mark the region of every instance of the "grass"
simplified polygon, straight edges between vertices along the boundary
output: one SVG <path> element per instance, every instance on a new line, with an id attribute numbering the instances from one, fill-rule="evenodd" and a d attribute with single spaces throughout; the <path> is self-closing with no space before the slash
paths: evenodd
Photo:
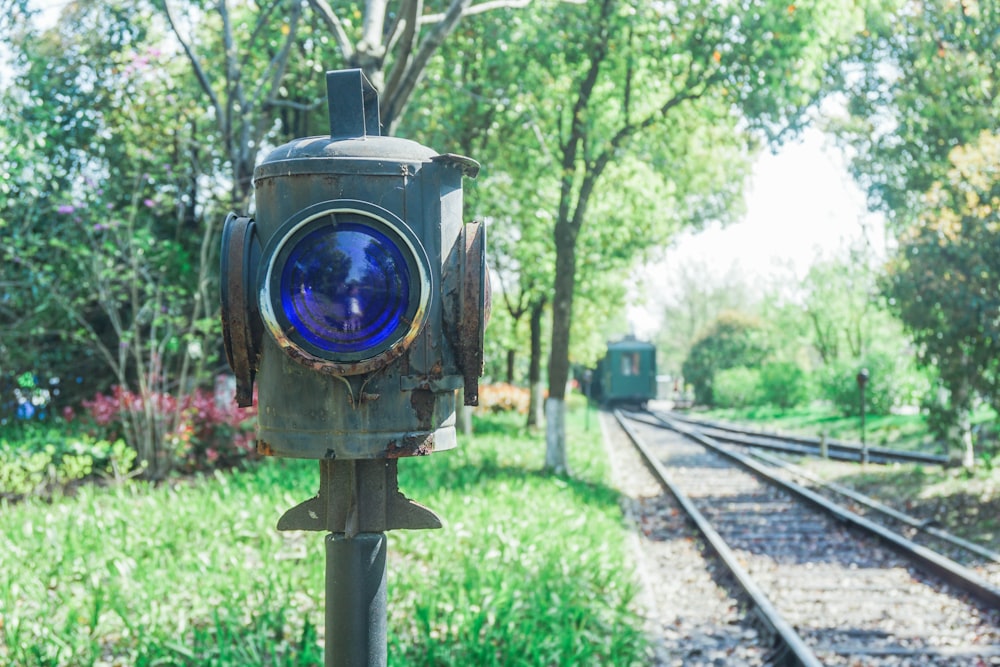
<path id="1" fill-rule="evenodd" d="M 321 533 L 278 533 L 273 526 L 283 511 L 316 492 L 319 470 L 314 462 L 269 460 L 243 471 L 179 480 L 155 488 L 139 482 L 81 487 L 68 497 L 0 504 L 0 663 L 23 666 L 202 665 L 322 665 L 324 549 Z M 400 463 L 400 485 L 406 495 L 438 512 L 446 522 L 443 530 L 389 532 L 389 665 L 629 665 L 646 663 L 646 644 L 632 604 L 636 589 L 626 563 L 625 534 L 615 492 L 607 486 L 608 473 L 598 430 L 583 431 L 583 411 L 579 409 L 569 416 L 572 479 L 539 474 L 545 452 L 542 437 L 522 430 L 519 415 L 495 415 L 478 421 L 479 435 L 452 451 Z"/>

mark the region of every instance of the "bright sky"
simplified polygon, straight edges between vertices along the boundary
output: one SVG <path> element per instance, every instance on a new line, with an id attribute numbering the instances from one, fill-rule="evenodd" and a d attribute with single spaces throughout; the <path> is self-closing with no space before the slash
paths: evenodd
<path id="1" fill-rule="evenodd" d="M 877 256 L 883 256 L 885 244 L 883 218 L 866 210 L 864 194 L 847 172 L 847 159 L 841 149 L 825 138 L 820 130 L 808 129 L 798 141 L 784 145 L 776 155 L 766 150 L 757 159 L 746 197 L 746 213 L 743 219 L 724 228 L 713 226 L 701 232 L 682 234 L 665 255 L 665 261 L 648 268 L 646 294 L 660 294 L 671 285 L 672 267 L 682 263 L 700 263 L 718 270 L 720 277 L 734 267 L 756 283 L 781 276 L 802 278 L 817 257 L 832 258 L 844 255 L 849 247 L 867 240 Z M 631 319 L 638 335 L 648 335 L 655 324 L 639 305 L 633 311 Z"/>

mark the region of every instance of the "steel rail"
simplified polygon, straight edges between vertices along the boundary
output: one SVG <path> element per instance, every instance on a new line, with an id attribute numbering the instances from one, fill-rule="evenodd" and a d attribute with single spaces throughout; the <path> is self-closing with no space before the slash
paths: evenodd
<path id="1" fill-rule="evenodd" d="M 841 522 L 858 528 L 876 537 L 918 565 L 926 572 L 935 576 L 975 597 L 992 608 L 1000 608 L 1000 590 L 971 570 L 876 523 L 852 512 L 830 501 L 821 495 L 800 485 L 776 476 L 764 466 L 747 457 L 728 450 L 696 429 L 689 427 L 684 428 L 658 415 L 652 415 L 666 427 L 687 436 L 715 452 L 735 462 L 773 485 L 797 496 L 819 508 Z"/>
<path id="2" fill-rule="evenodd" d="M 859 504 L 943 541 L 945 541 L 991 561 L 1000 563 L 1000 553 L 957 536 L 934 526 L 927 520 L 923 520 L 901 512 L 871 497 L 839 484 L 823 480 L 817 476 L 790 463 L 765 453 L 751 451 L 751 455 L 773 466 L 783 468 L 791 474 L 851 499 Z"/>
<path id="3" fill-rule="evenodd" d="M 670 420 L 725 432 L 728 435 L 716 437 L 716 439 L 750 445 L 796 452 L 814 454 L 821 446 L 822 438 L 780 434 L 761 431 L 748 431 L 733 425 L 714 421 L 698 420 L 670 412 Z M 868 448 L 870 462 L 908 462 L 946 466 L 950 461 L 949 456 L 916 452 L 912 452 L 875 446 Z M 826 444 L 831 458 L 850 460 L 862 460 L 862 447 L 858 444 L 832 439 L 826 439 Z M 808 450 L 791 446 L 775 446 L 765 440 L 769 438 L 805 446 Z M 651 416 L 658 414 L 650 411 Z"/>
<path id="4" fill-rule="evenodd" d="M 802 638 L 777 610 L 770 600 L 745 569 L 740 565 L 736 556 L 721 536 L 687 496 L 672 481 L 665 467 L 652 453 L 641 438 L 628 423 L 621 410 L 614 410 L 615 417 L 661 483 L 672 495 L 737 581 L 742 589 L 751 599 L 755 608 L 757 617 L 785 649 L 785 665 L 807 667 L 822 667 L 821 663 Z"/>

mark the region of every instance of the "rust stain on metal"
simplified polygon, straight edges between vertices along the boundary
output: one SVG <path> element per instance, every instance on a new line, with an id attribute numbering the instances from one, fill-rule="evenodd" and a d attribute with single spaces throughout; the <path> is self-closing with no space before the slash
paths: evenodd
<path id="1" fill-rule="evenodd" d="M 250 260 L 255 224 L 252 218 L 231 215 L 225 222 L 223 237 L 223 278 L 224 284 L 221 314 L 224 346 L 227 360 L 236 378 L 236 404 L 242 407 L 252 406 L 252 391 L 255 375 L 255 361 L 260 352 L 256 349 L 259 342 L 252 319 L 253 308 L 247 293 L 251 267 L 246 264 Z"/>
<path id="2" fill-rule="evenodd" d="M 425 389 L 417 389 L 412 391 L 410 400 L 411 406 L 416 414 L 418 422 L 422 428 L 430 430 L 436 399 L 435 393 Z"/>
<path id="3" fill-rule="evenodd" d="M 370 359 L 351 363 L 343 362 L 335 362 L 314 356 L 298 347 L 287 333 L 276 332 L 272 329 L 278 343 L 289 357 L 294 361 L 310 370 L 330 376 L 343 377 L 377 373 L 390 363 L 404 354 L 407 350 L 408 346 L 404 344 L 399 344 L 379 354 L 379 366 L 373 367 Z"/>
<path id="4" fill-rule="evenodd" d="M 463 272 L 460 315 L 459 319 L 457 352 L 464 381 L 464 404 L 471 406 L 478 405 L 478 380 L 483 371 L 483 338 L 485 325 L 490 307 L 490 287 L 488 281 L 488 272 L 485 271 L 483 234 L 479 223 L 469 223 L 463 228 L 464 244 L 462 257 L 463 265 Z"/>
<path id="5" fill-rule="evenodd" d="M 410 436 L 403 438 L 402 442 L 396 441 L 390 442 L 384 453 L 386 458 L 393 459 L 405 457 L 422 456 L 430 455 L 434 450 L 435 447 L 433 434 L 417 436 Z"/>
<path id="6" fill-rule="evenodd" d="M 275 456 L 274 452 L 270 444 L 261 440 L 256 440 L 256 448 L 258 453 L 263 456 Z"/>

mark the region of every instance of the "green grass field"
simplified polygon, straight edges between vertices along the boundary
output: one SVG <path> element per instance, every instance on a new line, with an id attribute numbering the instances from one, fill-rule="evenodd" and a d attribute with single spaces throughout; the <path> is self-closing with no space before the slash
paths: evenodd
<path id="1" fill-rule="evenodd" d="M 85 486 L 49 502 L 30 499 L 0 506 L 0 664 L 24 666 L 59 665 L 322 665 L 324 548 L 322 533 L 278 533 L 274 526 L 281 512 L 316 493 L 319 467 L 312 461 L 267 460 L 243 471 L 180 479 L 155 487 L 140 483 Z M 647 647 L 633 604 L 635 589 L 616 492 L 609 487 L 605 455 L 594 418 L 585 432 L 582 408 L 569 418 L 572 479 L 542 475 L 544 436 L 525 432 L 517 415 L 488 416 L 477 423 L 478 435 L 454 451 L 400 462 L 400 486 L 407 496 L 439 512 L 446 524 L 442 531 L 389 532 L 389 665 L 644 665 Z"/>

